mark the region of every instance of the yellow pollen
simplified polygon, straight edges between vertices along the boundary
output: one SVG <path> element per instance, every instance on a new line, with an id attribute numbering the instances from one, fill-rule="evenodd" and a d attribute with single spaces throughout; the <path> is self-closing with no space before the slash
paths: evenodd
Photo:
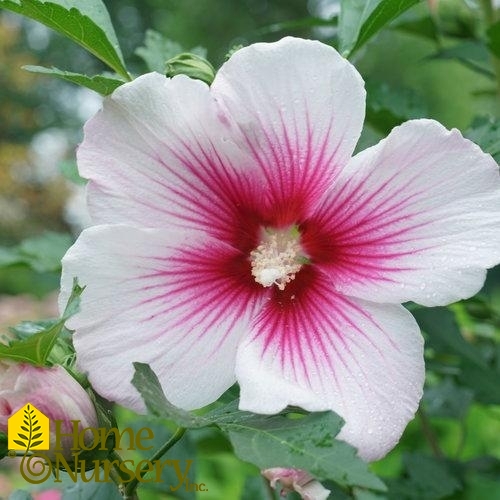
<path id="1" fill-rule="evenodd" d="M 295 275 L 301 268 L 304 261 L 301 255 L 301 249 L 297 237 L 290 239 L 290 233 L 285 231 L 285 234 L 268 234 L 263 242 L 254 250 L 250 254 L 252 273 L 257 283 L 265 287 L 269 287 L 275 285 L 281 290 L 285 289 L 286 284 L 295 279 Z"/>

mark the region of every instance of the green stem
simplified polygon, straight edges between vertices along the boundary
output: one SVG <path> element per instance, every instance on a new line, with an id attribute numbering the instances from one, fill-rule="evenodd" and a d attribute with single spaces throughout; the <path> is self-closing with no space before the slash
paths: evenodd
<path id="1" fill-rule="evenodd" d="M 186 428 L 179 427 L 166 443 L 159 448 L 149 460 L 151 463 L 159 459 L 182 438 L 186 431 Z M 135 491 L 138 485 L 139 481 L 138 477 L 134 477 L 134 479 L 127 484 L 123 491 L 122 495 L 125 500 L 135 500 L 137 496 Z M 141 479 L 151 470 L 147 466 L 141 470 L 139 474 Z"/>
<path id="2" fill-rule="evenodd" d="M 437 437 L 431 425 L 427 415 L 421 405 L 417 412 L 419 416 L 421 423 L 422 431 L 425 437 L 431 448 L 433 453 L 436 458 L 443 458 L 444 454 L 439 445 Z"/>

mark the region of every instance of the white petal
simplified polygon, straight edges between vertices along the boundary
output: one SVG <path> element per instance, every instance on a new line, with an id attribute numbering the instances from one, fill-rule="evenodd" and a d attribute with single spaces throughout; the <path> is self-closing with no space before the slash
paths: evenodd
<path id="1" fill-rule="evenodd" d="M 424 378 L 423 341 L 415 320 L 402 306 L 376 304 L 337 295 L 326 277 L 318 274 L 307 289 L 290 303 L 270 301 L 259 316 L 254 328 L 254 335 L 242 342 L 238 350 L 236 366 L 236 375 L 241 387 L 240 408 L 260 413 L 273 414 L 290 405 L 296 405 L 311 411 L 334 410 L 347 421 L 338 437 L 358 448 L 360 456 L 367 460 L 375 460 L 385 455 L 398 441 L 408 422 L 413 418 L 421 397 Z"/>
<path id="2" fill-rule="evenodd" d="M 238 341 L 247 330 L 250 296 L 252 292 L 245 289 L 227 268 L 235 258 L 234 250 L 204 236 L 201 243 L 197 235 L 187 235 L 167 229 L 141 229 L 119 225 L 115 226 L 97 226 L 85 230 L 63 259 L 62 291 L 59 305 L 64 306 L 71 289 L 73 277 L 77 277 L 81 285 L 86 287 L 82 295 L 80 311 L 68 321 L 68 327 L 75 330 L 74 339 L 79 368 L 87 373 L 94 388 L 105 397 L 139 411 L 143 409 L 142 399 L 131 383 L 134 361 L 149 363 L 158 376 L 167 397 L 173 404 L 188 409 L 200 407 L 215 400 L 235 382 L 234 363 Z"/>
<path id="3" fill-rule="evenodd" d="M 313 203 L 331 179 L 346 163 L 350 157 L 361 132 L 365 108 L 365 93 L 362 80 L 357 70 L 331 47 L 317 41 L 303 40 L 288 37 L 274 43 L 257 43 L 239 50 L 223 65 L 217 74 L 211 88 L 212 93 L 240 127 L 244 141 L 267 179 L 274 200 L 290 204 L 297 198 L 307 197 Z"/>
<path id="4" fill-rule="evenodd" d="M 94 223 L 124 223 L 141 227 L 154 227 L 189 226 L 207 228 L 223 226 L 230 207 L 234 205 L 233 194 L 236 170 L 244 165 L 240 151 L 227 139 L 232 127 L 211 96 L 207 84 L 181 76 L 170 79 L 152 72 L 121 86 L 109 97 L 105 99 L 102 110 L 86 124 L 84 140 L 77 152 L 80 175 L 91 180 L 88 186 L 88 201 Z"/>
<path id="5" fill-rule="evenodd" d="M 386 139 L 354 157 L 334 186 L 325 202 L 309 225 L 323 230 L 329 247 L 330 257 L 323 255 L 335 287 L 342 293 L 380 302 L 402 302 L 410 300 L 426 305 L 445 304 L 474 295 L 484 283 L 485 269 L 500 263 L 500 179 L 496 162 L 456 130 L 449 131 L 437 122 L 430 120 L 418 120 L 408 122 L 394 129 Z"/>

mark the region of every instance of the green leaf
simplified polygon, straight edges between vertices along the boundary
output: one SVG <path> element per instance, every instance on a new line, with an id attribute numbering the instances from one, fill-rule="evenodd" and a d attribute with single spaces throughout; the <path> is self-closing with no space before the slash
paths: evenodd
<path id="1" fill-rule="evenodd" d="M 395 30 L 414 35 L 419 36 L 431 40 L 435 42 L 439 42 L 439 37 L 437 28 L 435 22 L 431 16 L 425 16 L 417 19 L 407 20 L 409 21 L 398 22 L 394 27 Z"/>
<path id="2" fill-rule="evenodd" d="M 338 16 L 334 16 L 329 19 L 314 17 L 303 17 L 303 18 L 279 22 L 262 27 L 254 31 L 256 38 L 274 33 L 278 33 L 284 31 L 288 33 L 295 30 L 301 30 L 314 27 L 334 27 L 338 25 Z"/>
<path id="3" fill-rule="evenodd" d="M 251 476 L 246 478 L 243 489 L 241 499 L 239 500 L 249 500 L 264 499 L 269 498 L 269 490 L 266 484 L 266 479 L 261 476 Z"/>
<path id="4" fill-rule="evenodd" d="M 295 468 L 307 470 L 320 480 L 330 479 L 344 486 L 359 486 L 381 490 L 386 488 L 380 479 L 368 471 L 367 465 L 356 455 L 355 449 L 343 442 L 334 440 L 344 421 L 332 412 L 310 413 L 300 418 L 291 418 L 285 415 L 266 416 L 247 414 L 240 418 L 232 421 L 228 418 L 217 423 L 221 430 L 228 434 L 237 456 L 241 459 L 252 463 L 261 469 L 276 467 Z"/>
<path id="5" fill-rule="evenodd" d="M 447 378 L 440 383 L 425 389 L 423 400 L 428 416 L 462 419 L 464 418 L 474 397 L 474 393 L 471 389 L 457 385 L 451 378 Z"/>
<path id="6" fill-rule="evenodd" d="M 0 344 L 0 358 L 14 360 L 18 362 L 26 362 L 41 366 L 47 365 L 47 360 L 55 344 L 63 329 L 64 323 L 67 318 L 76 312 L 79 303 L 79 299 L 82 289 L 75 281 L 73 286 L 73 290 L 63 315 L 60 319 L 46 328 L 26 338 L 12 341 L 7 345 Z"/>
<path id="7" fill-rule="evenodd" d="M 413 313 L 421 327 L 428 335 L 428 345 L 433 347 L 438 354 L 453 355 L 457 356 L 458 372 L 458 380 L 464 386 L 473 390 L 476 399 L 484 403 L 493 404 L 500 404 L 500 386 L 497 382 L 500 378 L 500 372 L 495 363 L 496 359 L 492 360 L 487 360 L 476 346 L 465 340 L 460 332 L 453 313 L 444 307 L 417 309 Z"/>
<path id="8" fill-rule="evenodd" d="M 367 91 L 367 121 L 375 128 L 386 134 L 396 126 L 407 120 L 412 119 L 421 118 L 428 115 L 427 108 L 425 102 L 416 92 L 409 88 L 400 87 L 396 88 L 390 86 L 384 82 L 367 81 L 366 87 Z"/>
<path id="9" fill-rule="evenodd" d="M 105 6 L 101 0 L 0 0 L 0 7 L 7 9 L 35 20 L 64 35 L 80 45 L 100 59 L 126 80 L 130 80 L 110 18 Z"/>
<path id="10" fill-rule="evenodd" d="M 454 315 L 450 310 L 445 307 L 435 307 L 433 308 L 418 309 L 412 312 L 412 313 L 421 327 L 428 335 L 428 343 L 439 352 L 457 355 L 461 358 L 467 359 L 474 364 L 487 368 L 486 363 L 480 352 L 471 344 L 464 339 L 460 332 Z"/>
<path id="11" fill-rule="evenodd" d="M 341 8 L 339 20 L 339 51 L 345 57 L 350 57 L 366 43 L 371 38 L 379 31 L 390 22 L 395 19 L 407 10 L 418 3 L 419 0 L 341 0 Z"/>
<path id="12" fill-rule="evenodd" d="M 118 78 L 105 75 L 100 75 L 90 76 L 83 74 L 75 73 L 58 69 L 54 67 L 50 68 L 40 66 L 26 65 L 22 69 L 35 73 L 39 73 L 53 76 L 90 89 L 104 96 L 111 94 L 113 91 L 125 82 Z"/>
<path id="13" fill-rule="evenodd" d="M 473 390 L 475 395 L 475 399 L 486 404 L 500 405 L 500 385 L 498 382 L 500 379 L 500 371 L 493 367 L 485 368 L 464 360 L 461 367 L 461 372 L 458 377 L 460 382 Z"/>
<path id="14" fill-rule="evenodd" d="M 8 440 L 7 436 L 4 432 L 0 432 L 0 460 L 5 457 L 7 456 L 9 450 L 8 449 Z"/>
<path id="15" fill-rule="evenodd" d="M 174 498 L 176 500 L 195 500 L 196 494 L 193 488 L 180 487 L 175 493 L 175 497 L 171 496 L 170 486 L 175 486 L 179 484 L 179 479 L 176 474 L 174 467 L 167 466 L 162 468 L 159 480 L 145 483 L 140 487 L 144 492 L 144 498 L 148 497 L 146 490 L 157 492 L 154 498 L 163 498 L 168 491 L 167 499 Z M 189 485 L 197 482 L 196 472 L 197 462 L 196 458 L 197 454 L 197 447 L 190 433 L 186 433 L 181 440 L 162 457 L 162 461 L 166 459 L 172 459 L 179 460 L 184 471 L 187 466 L 187 460 L 191 461 L 187 475 Z M 146 427 L 152 430 L 154 436 L 152 440 L 148 440 L 148 446 L 153 446 L 153 450 L 159 449 L 171 438 L 173 434 L 171 430 L 166 426 L 164 421 L 156 419 L 149 418 L 138 418 L 136 415 L 132 422 L 128 425 L 137 433 L 141 428 Z M 141 459 L 150 459 L 152 450 L 146 451 L 137 450 Z"/>
<path id="16" fill-rule="evenodd" d="M 165 70 L 166 61 L 185 51 L 183 47 L 178 43 L 166 38 L 160 33 L 150 29 L 146 33 L 144 42 L 144 46 L 137 48 L 135 54 L 142 58 L 150 71 L 156 71 L 164 74 Z M 206 57 L 206 50 L 202 47 L 196 47 L 188 51 L 201 57 Z"/>
<path id="17" fill-rule="evenodd" d="M 448 497 L 455 492 L 462 489 L 462 484 L 453 473 L 450 466 L 443 460 L 431 457 L 419 453 L 409 454 L 403 455 L 403 461 L 406 471 L 406 478 L 397 480 L 390 488 L 389 493 L 389 498 L 394 500 L 415 499 L 436 500 Z"/>
<path id="18" fill-rule="evenodd" d="M 74 160 L 65 160 L 59 163 L 59 169 L 62 175 L 67 179 L 73 183 L 77 185 L 82 185 L 80 186 L 86 185 L 88 181 L 80 176 L 79 173 L 76 161 Z"/>
<path id="19" fill-rule="evenodd" d="M 18 245 L 13 247 L 5 248 L 0 247 L 0 267 L 5 267 L 17 264 L 21 264 L 26 265 L 38 272 L 56 272 L 61 270 L 61 260 L 68 248 L 71 246 L 73 239 L 69 234 L 50 232 L 46 232 L 40 236 L 30 238 L 25 240 Z"/>
<path id="20" fill-rule="evenodd" d="M 124 500 L 115 483 L 111 482 L 107 483 L 103 482 L 93 482 L 95 481 L 84 482 L 80 481 L 76 483 L 71 483 L 68 481 L 69 485 L 64 488 L 62 496 L 62 500 Z"/>
<path id="21" fill-rule="evenodd" d="M 500 58 L 500 20 L 490 26 L 487 31 L 487 45 L 490 50 L 496 57 Z"/>
<path id="22" fill-rule="evenodd" d="M 207 419 L 194 415 L 171 404 L 166 398 L 159 382 L 158 378 L 148 364 L 138 362 L 134 362 L 135 373 L 132 379 L 132 383 L 142 396 L 147 408 L 152 415 L 174 421 L 179 426 L 187 428 L 199 428 L 212 424 Z"/>
<path id="23" fill-rule="evenodd" d="M 45 365 L 46 360 L 62 329 L 63 325 L 62 320 L 50 328 L 33 335 L 27 339 L 11 341 L 8 346 L 0 345 L 0 359 L 10 359 L 19 362 L 26 362 L 41 366 Z"/>
<path id="24" fill-rule="evenodd" d="M 62 316 L 61 320 L 66 320 L 78 312 L 80 307 L 80 297 L 85 287 L 81 287 L 78 283 L 77 279 L 74 277 L 73 282 L 72 291 L 69 298 Z"/>
<path id="25" fill-rule="evenodd" d="M 9 331 L 13 333 L 18 339 L 24 339 L 29 337 L 35 334 L 43 331 L 48 329 L 56 324 L 60 320 L 56 319 L 49 319 L 51 320 L 29 321 L 24 321 L 13 327 L 9 327 Z"/>
<path id="26" fill-rule="evenodd" d="M 471 140 L 480 146 L 483 151 L 492 155 L 495 160 L 500 163 L 500 118 L 482 117 L 477 117 L 473 122 L 468 130 L 465 131 L 464 135 Z"/>
<path id="27" fill-rule="evenodd" d="M 493 80 L 495 79 L 495 74 L 491 67 L 490 55 L 486 46 L 482 42 L 476 41 L 467 41 L 448 48 L 443 49 L 432 55 L 429 59 L 436 59 L 455 60 L 475 72 L 483 75 Z"/>
<path id="28" fill-rule="evenodd" d="M 360 33 L 362 25 L 380 2 L 380 0 L 341 0 L 341 8 L 338 23 L 339 52 L 346 57 L 349 55 L 355 45 Z"/>

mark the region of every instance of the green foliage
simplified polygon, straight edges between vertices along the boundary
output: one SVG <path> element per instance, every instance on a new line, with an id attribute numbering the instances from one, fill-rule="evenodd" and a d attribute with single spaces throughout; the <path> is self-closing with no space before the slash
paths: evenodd
<path id="1" fill-rule="evenodd" d="M 54 322 L 47 322 L 46 328 L 39 324 L 30 323 L 14 328 L 14 331 L 20 331 L 24 333 L 29 329 L 33 334 L 20 339 L 13 340 L 7 345 L 0 344 L 0 359 L 4 359 L 13 360 L 17 362 L 25 362 L 43 366 L 47 364 L 50 355 L 57 341 L 63 330 L 64 324 L 67 319 L 76 312 L 79 306 L 79 298 L 83 290 L 75 281 L 72 292 L 64 312 L 61 318 Z"/>
<path id="2" fill-rule="evenodd" d="M 44 74 L 58 78 L 90 89 L 104 96 L 111 94 L 113 91 L 125 82 L 123 80 L 104 75 L 98 75 L 92 76 L 61 70 L 55 67 L 49 68 L 39 66 L 27 65 L 22 68 L 33 73 Z"/>
<path id="3" fill-rule="evenodd" d="M 79 482 L 65 486 L 62 496 L 62 500 L 123 500 L 123 498 L 114 484 L 110 483 L 83 482 Z"/>
<path id="4" fill-rule="evenodd" d="M 291 418 L 286 415 L 264 416 L 257 415 L 249 416 L 235 416 L 234 420 L 217 423 L 222 431 L 228 434 L 237 456 L 241 459 L 252 463 L 263 469 L 277 466 L 307 470 L 319 479 L 329 479 L 343 486 L 361 486 L 382 490 L 386 487 L 377 477 L 368 472 L 367 465 L 357 458 L 354 448 L 340 441 L 335 440 L 335 436 L 339 432 L 343 422 L 339 417 L 331 412 L 309 414 L 300 418 Z"/>
<path id="5" fill-rule="evenodd" d="M 465 131 L 464 135 L 471 140 L 480 146 L 482 150 L 492 155 L 495 160 L 500 164 L 500 119 L 484 116 L 482 117 L 478 117 L 474 120 L 469 129 Z"/>
<path id="6" fill-rule="evenodd" d="M 453 60 L 459 62 L 468 68 L 475 72 L 485 76 L 493 80 L 495 76 L 490 63 L 490 55 L 486 46 L 482 41 L 474 40 L 468 40 L 450 47 L 443 48 L 436 52 L 432 57 L 434 59 Z"/>
<path id="7" fill-rule="evenodd" d="M 124 64 L 123 58 L 108 12 L 101 0 L 87 0 L 83 1 L 73 0 L 0 0 L 0 7 L 7 9 L 40 22 L 66 36 L 80 45 L 100 59 L 118 74 L 129 81 L 130 78 Z"/>
<path id="8" fill-rule="evenodd" d="M 464 419 L 474 398 L 474 393 L 471 389 L 458 385 L 453 378 L 446 377 L 443 381 L 431 386 L 425 391 L 423 400 L 428 416 L 460 419 Z"/>
<path id="9" fill-rule="evenodd" d="M 403 461 L 405 468 L 404 478 L 389 482 L 388 500 L 436 500 L 446 498 L 458 490 L 462 489 L 462 485 L 452 468 L 446 461 L 424 455 L 417 453 L 408 453 L 403 456 Z"/>
<path id="10" fill-rule="evenodd" d="M 495 56 L 500 58 L 500 20 L 490 26 L 487 31 L 487 41 L 488 47 Z"/>
<path id="11" fill-rule="evenodd" d="M 269 492 L 266 486 L 265 481 L 266 481 L 263 477 L 251 476 L 246 479 L 241 500 L 248 500 L 263 499 L 269 496 Z"/>
<path id="12" fill-rule="evenodd" d="M 394 88 L 383 82 L 368 81 L 366 85 L 367 95 L 367 121 L 378 130 L 384 133 L 388 133 L 394 127 L 407 120 L 426 117 L 428 113 L 424 100 L 414 90 L 407 88 Z"/>
<path id="13" fill-rule="evenodd" d="M 144 400 L 149 412 L 153 415 L 171 420 L 181 427 L 192 428 L 202 427 L 211 424 L 204 418 L 195 416 L 189 412 L 183 410 L 172 405 L 166 398 L 156 375 L 148 364 L 136 362 L 134 364 L 135 372 L 132 381 L 132 383 L 140 393 Z"/>
<path id="14" fill-rule="evenodd" d="M 386 25 L 410 8 L 418 3 L 418 0 L 341 0 L 341 11 L 339 19 L 339 51 L 346 57 L 350 57 L 364 45 L 371 38 Z"/>
<path id="15" fill-rule="evenodd" d="M 8 441 L 7 434 L 3 432 L 0 432 L 0 460 L 5 457 L 7 456 L 8 450 Z"/>
<path id="16" fill-rule="evenodd" d="M 48 231 L 40 236 L 29 238 L 25 240 L 18 245 L 13 247 L 0 247 L 0 267 L 5 267 L 20 264 L 25 265 L 40 273 L 51 271 L 51 272 L 60 271 L 61 267 L 61 259 L 69 247 L 72 243 L 72 237 L 68 234 L 50 232 Z"/>
<path id="17" fill-rule="evenodd" d="M 135 52 L 146 64 L 149 71 L 155 71 L 161 73 L 165 73 L 166 67 L 166 62 L 185 51 L 179 43 L 166 38 L 162 34 L 150 29 L 145 32 L 144 46 L 137 48 Z M 193 47 L 190 52 L 202 58 L 206 58 L 206 50 L 202 47 Z"/>
<path id="18" fill-rule="evenodd" d="M 81 177 L 78 170 L 77 164 L 75 160 L 66 160 L 59 163 L 59 169 L 62 175 L 68 180 L 77 185 L 81 185 L 82 186 L 87 184 L 87 180 Z"/>
<path id="19" fill-rule="evenodd" d="M 190 464 L 187 476 L 190 484 L 197 482 L 197 466 L 195 458 L 197 453 L 196 444 L 189 434 L 185 434 L 182 439 L 163 456 L 162 460 L 170 459 L 179 460 L 182 465 L 182 468 L 185 472 L 188 459 Z M 173 467 L 163 467 L 160 482 L 147 482 L 141 490 L 140 498 L 142 498 L 142 492 L 153 492 L 157 495 L 168 493 L 173 497 L 179 500 L 195 500 L 195 492 L 182 487 L 175 491 L 173 495 L 170 486 L 178 486 L 179 480 Z M 170 440 L 173 434 L 163 421 L 146 417 L 138 418 L 135 416 L 129 426 L 136 432 L 141 428 L 146 427 L 152 430 L 154 437 L 149 443 L 152 445 L 154 450 L 158 449 L 166 442 Z M 138 458 L 137 463 L 141 459 L 149 459 L 152 452 L 141 451 L 137 451 Z"/>
<path id="20" fill-rule="evenodd" d="M 157 377 L 148 365 L 134 362 L 135 372 L 132 382 L 141 394 L 150 412 L 154 415 L 172 420 L 181 427 L 196 428 L 214 425 L 229 437 L 237 456 L 241 459 L 252 463 L 261 469 L 280 466 L 306 469 L 320 479 L 329 479 L 343 486 L 359 486 L 382 490 L 386 488 L 378 478 L 368 471 L 366 464 L 356 456 L 355 448 L 335 439 L 343 424 L 343 420 L 332 412 L 315 413 L 303 415 L 285 413 L 272 416 L 264 416 L 238 410 L 238 401 L 232 401 L 200 417 L 175 407 L 168 402 L 162 390 Z"/>
<path id="21" fill-rule="evenodd" d="M 48 357 L 55 343 L 63 328 L 63 322 L 60 321 L 55 324 L 23 340 L 13 340 L 6 346 L 0 344 L 0 359 L 8 359 L 20 362 L 26 362 L 41 366 L 45 365 Z"/>

